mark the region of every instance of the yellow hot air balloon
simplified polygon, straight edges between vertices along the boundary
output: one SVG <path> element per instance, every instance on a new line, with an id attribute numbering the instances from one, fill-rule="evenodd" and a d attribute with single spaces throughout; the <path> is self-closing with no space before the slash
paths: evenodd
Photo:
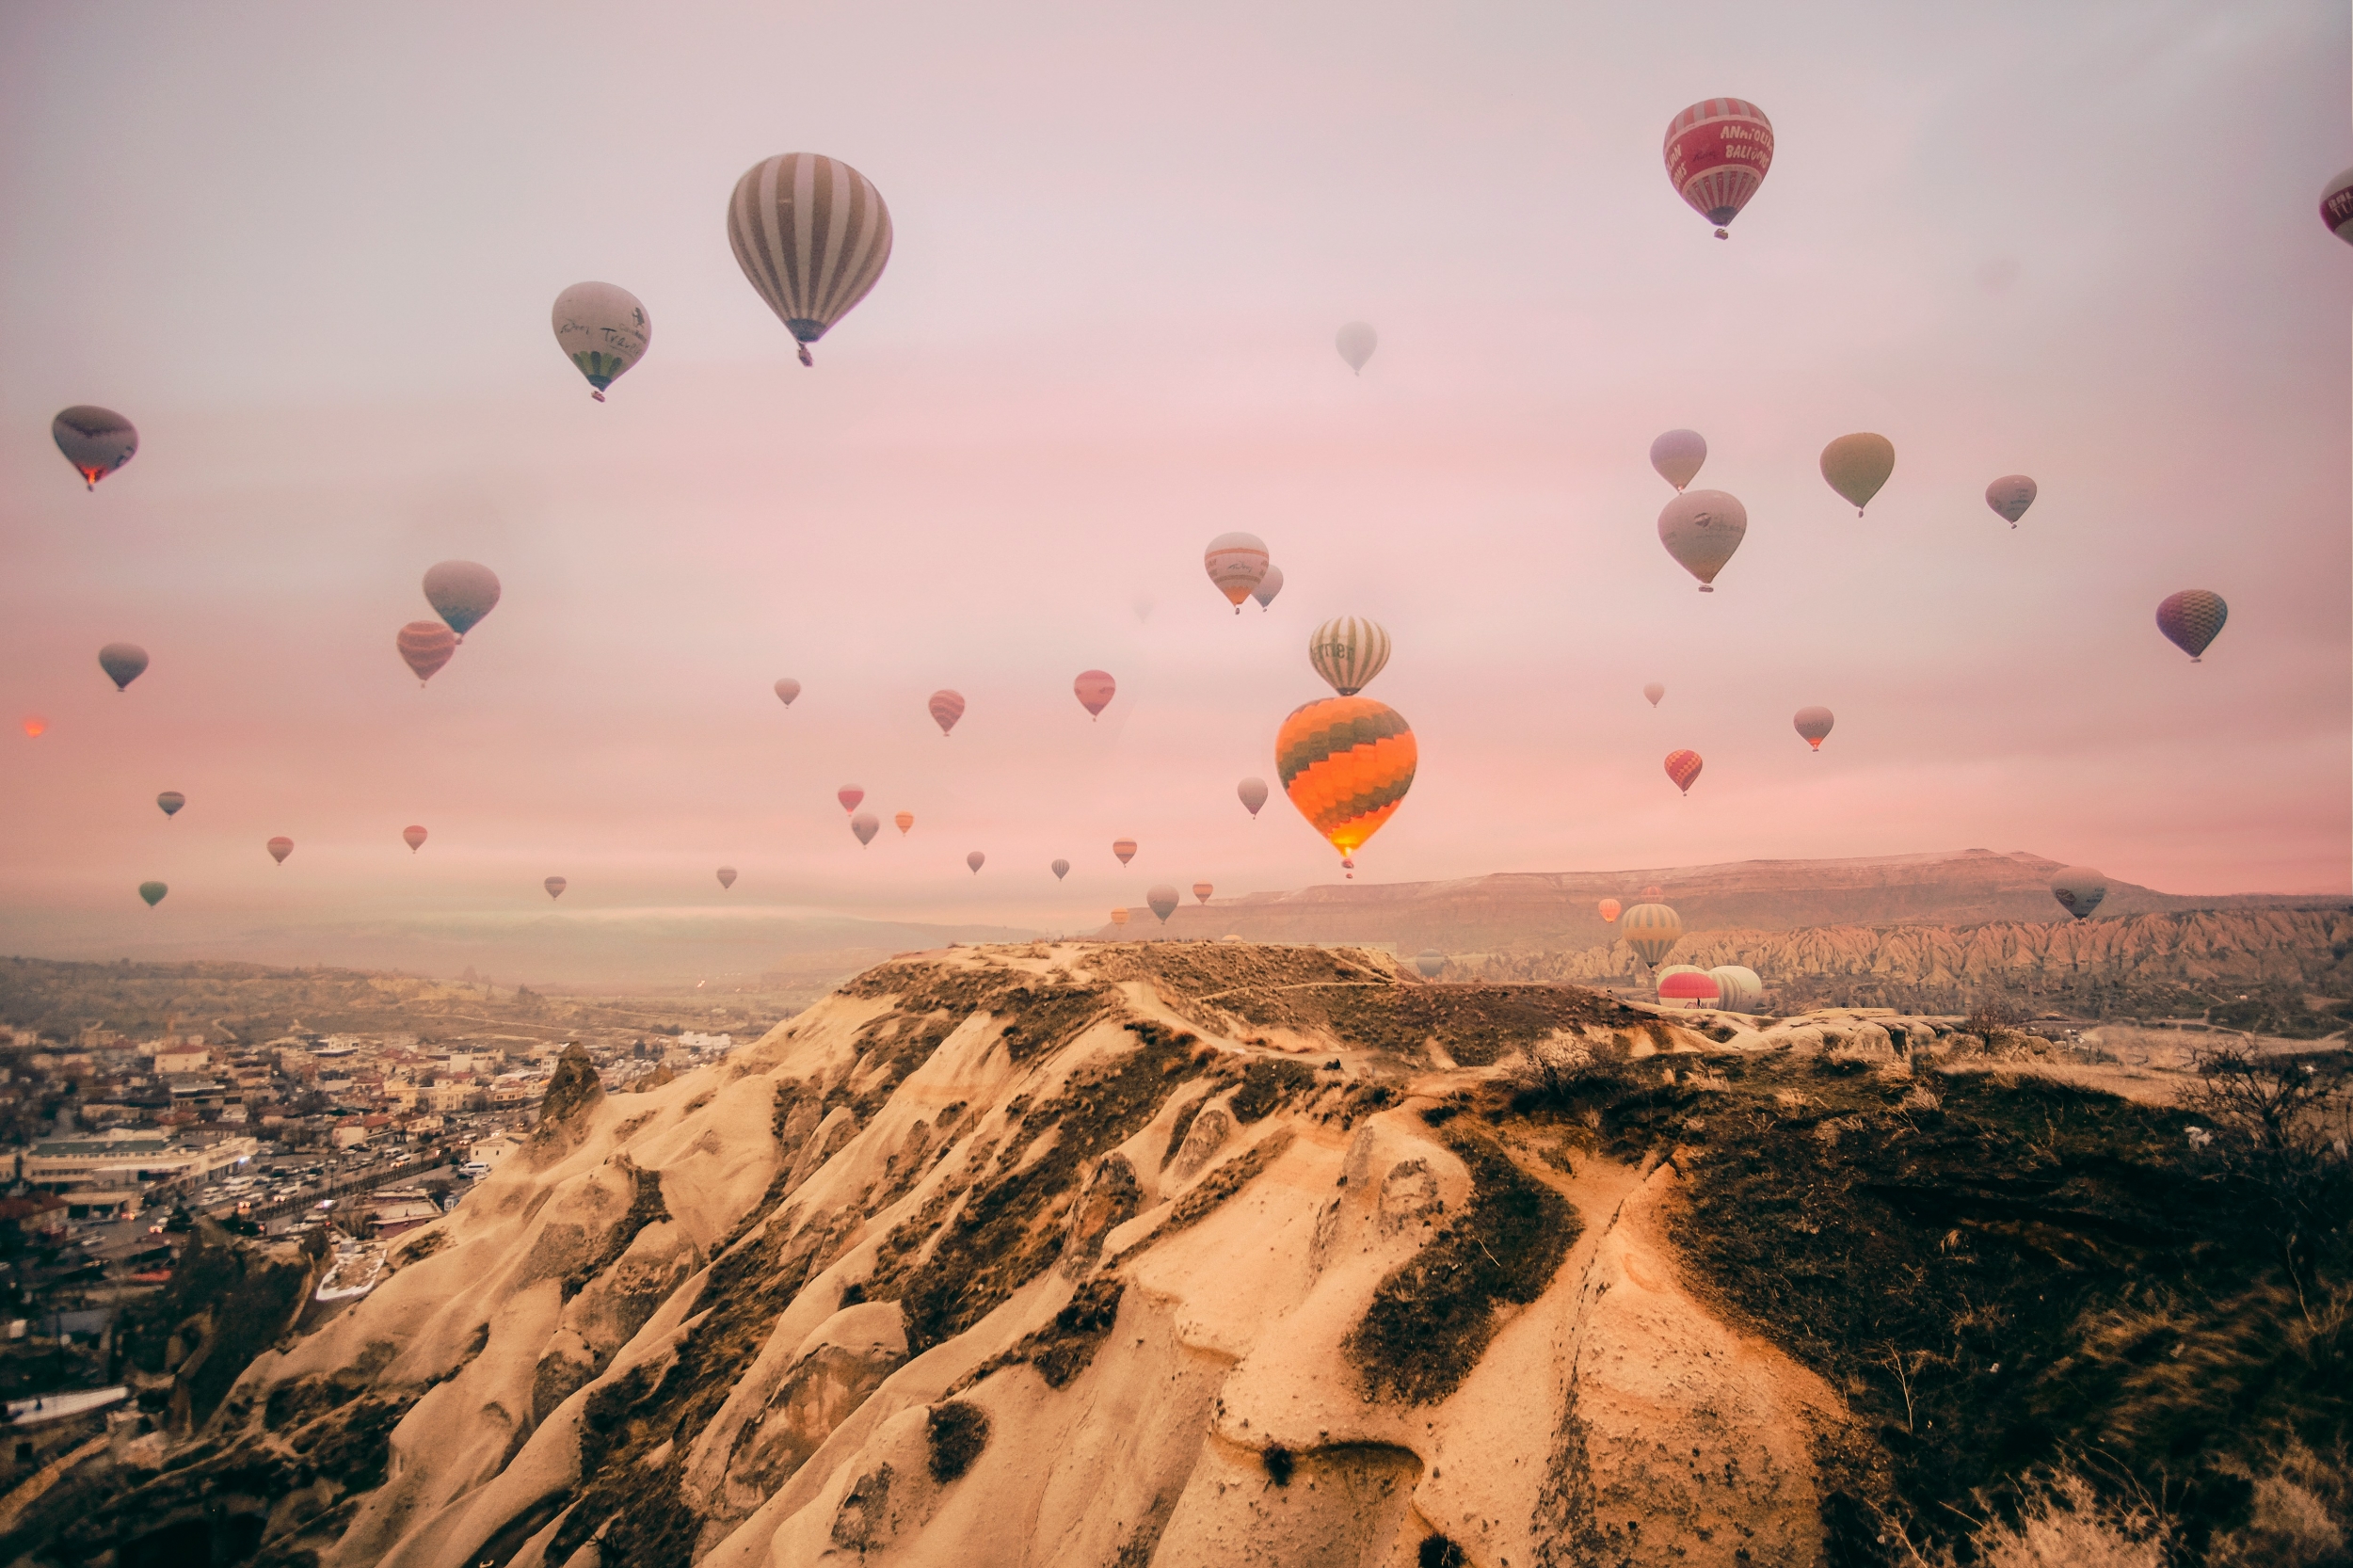
<path id="1" fill-rule="evenodd" d="M 1275 747 L 1278 775 L 1288 795 L 1303 815 L 1343 856 L 1343 865 L 1392 816 L 1410 788 L 1417 766 L 1417 743 L 1404 718 L 1383 703 L 1362 696 L 1339 696 L 1304 704 L 1286 718 L 1278 733 Z"/>
<path id="2" fill-rule="evenodd" d="M 1625 911 L 1620 921 L 1624 938 L 1635 955 L 1654 969 L 1672 951 L 1683 934 L 1683 925 L 1676 912 L 1664 904 L 1645 903 Z"/>
<path id="3" fill-rule="evenodd" d="M 1859 516 L 1891 475 L 1896 458 L 1895 447 L 1885 437 L 1868 432 L 1845 435 L 1831 441 L 1821 452 L 1820 466 L 1824 478 L 1836 492 L 1855 505 Z"/>

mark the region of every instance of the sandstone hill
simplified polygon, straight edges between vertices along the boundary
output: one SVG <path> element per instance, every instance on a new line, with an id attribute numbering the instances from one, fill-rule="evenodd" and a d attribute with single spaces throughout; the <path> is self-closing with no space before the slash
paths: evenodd
<path id="1" fill-rule="evenodd" d="M 1634 904 L 1644 886 L 1659 885 L 1689 928 L 1774 932 L 1832 925 L 2056 923 L 2067 918 L 2049 895 L 2049 878 L 2063 863 L 2032 854 L 1977 851 L 1825 860 L 1769 860 L 1596 872 L 1510 873 L 1424 883 L 1346 882 L 1184 904 L 1163 929 L 1142 909 L 1125 936 L 1201 939 L 1235 935 L 1253 941 L 1385 944 L 1402 952 L 1561 950 L 1606 944 L 1615 934 L 1596 911 L 1604 897 Z M 2255 894 L 2211 897 L 2166 894 L 2118 880 L 2098 914 L 2102 920 L 2155 912 L 2345 903 Z M 1120 935 L 1107 926 L 1096 936 Z"/>
<path id="2" fill-rule="evenodd" d="M 1951 1020 L 1831 1013 L 1774 1021 L 1652 1013 L 1572 985 L 1423 984 L 1371 951 L 1133 943 L 1036 945 L 905 954 L 729 1057 L 646 1094 L 606 1096 L 576 1055 L 532 1140 L 445 1218 L 397 1241 L 391 1277 L 357 1304 L 240 1327 L 239 1376 L 216 1307 L 175 1294 L 168 1353 L 134 1376 L 166 1431 L 81 1451 L 0 1499 L 0 1561 L 477 1568 L 986 1564 L 1064 1568 L 1563 1568 L 1570 1564 L 1894 1564 L 1968 1529 L 1954 1511 L 2006 1507 L 2021 1473 L 2098 1450 L 2111 1467 L 2073 1484 L 2129 1494 L 2120 1478 L 2163 1472 L 2184 1542 L 2214 1562 L 2276 1561 L 2284 1531 L 2342 1526 L 2348 1305 L 2342 1156 L 2288 1197 L 2227 1107 L 2168 1105 L 2180 1081 L 2065 1063 L 2048 1041 L 1960 1033 Z M 2344 1080 L 2335 1055 L 2264 1078 L 2325 1100 Z"/>

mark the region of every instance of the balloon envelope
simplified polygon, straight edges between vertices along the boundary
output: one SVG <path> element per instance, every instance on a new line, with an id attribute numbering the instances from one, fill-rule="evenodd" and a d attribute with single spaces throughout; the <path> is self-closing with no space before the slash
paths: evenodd
<path id="1" fill-rule="evenodd" d="M 1058 880 L 1064 879 L 1071 864 L 1064 858 L 1057 858 L 1049 863 L 1049 869 Z"/>
<path id="2" fill-rule="evenodd" d="M 168 886 L 160 881 L 148 881 L 140 884 L 137 889 L 138 894 L 151 908 L 156 905 L 168 893 Z"/>
<path id="3" fill-rule="evenodd" d="M 98 660 L 103 670 L 121 692 L 148 667 L 149 656 L 143 648 L 126 642 L 105 644 L 99 651 Z"/>
<path id="4" fill-rule="evenodd" d="M 730 888 L 737 878 L 737 871 L 731 867 L 721 867 L 716 870 L 716 877 L 723 888 Z"/>
<path id="5" fill-rule="evenodd" d="M 94 406 L 72 406 L 53 417 L 53 440 L 91 490 L 97 482 L 127 463 L 137 449 L 137 433 L 129 421 L 113 411 Z"/>
<path id="6" fill-rule="evenodd" d="M 643 357 L 650 343 L 650 323 L 642 303 L 629 291 L 608 283 L 591 281 L 573 284 L 558 295 L 552 312 L 552 324 L 560 347 L 587 379 L 598 401 L 603 401 L 603 391 Z"/>
<path id="7" fill-rule="evenodd" d="M 1673 188 L 1689 205 L 1715 225 L 1718 237 L 1753 197 L 1769 168 L 1774 150 L 1772 127 L 1761 108 L 1735 98 L 1713 98 L 1691 105 L 1671 119 L 1663 147 L 1665 166 Z"/>
<path id="8" fill-rule="evenodd" d="M 1116 692 L 1116 681 L 1108 672 L 1091 669 L 1080 674 L 1074 680 L 1074 693 L 1081 706 L 1092 715 L 1098 716 L 1112 699 Z"/>
<path id="9" fill-rule="evenodd" d="M 976 850 L 968 854 L 966 860 L 970 871 L 976 874 L 982 868 L 985 860 L 985 855 L 982 852 Z"/>
<path id="10" fill-rule="evenodd" d="M 1113 853 L 1124 866 L 1131 861 L 1137 852 L 1138 847 L 1137 840 L 1124 838 L 1114 841 L 1112 847 Z"/>
<path id="11" fill-rule="evenodd" d="M 1389 634 L 1377 623 L 1355 616 L 1340 616 L 1325 621 L 1311 633 L 1307 646 L 1312 667 L 1340 696 L 1352 696 L 1368 685 L 1385 666 L 1392 651 Z"/>
<path id="12" fill-rule="evenodd" d="M 1857 507 L 1859 517 L 1891 474 L 1897 457 L 1892 442 L 1882 436 L 1865 432 L 1841 436 L 1826 445 L 1820 456 L 1820 472 L 1833 489 Z"/>
<path id="13" fill-rule="evenodd" d="M 1664 764 L 1666 773 L 1684 793 L 1688 794 L 1689 789 L 1700 775 L 1704 765 L 1702 758 L 1695 751 L 1681 749 L 1669 754 Z"/>
<path id="14" fill-rule="evenodd" d="M 872 183 L 846 163 L 819 154 L 794 152 L 769 157 L 741 176 L 728 202 L 727 225 L 730 246 L 745 278 L 796 339 L 803 365 L 814 363 L 808 349 L 878 282 L 892 249 L 892 225 L 887 206 Z"/>
<path id="15" fill-rule="evenodd" d="M 1270 564 L 1260 581 L 1253 591 L 1253 596 L 1264 611 L 1268 608 L 1280 592 L 1284 582 L 1283 572 L 1278 565 Z"/>
<path id="16" fill-rule="evenodd" d="M 1230 532 L 1215 537 L 1205 550 L 1205 568 L 1212 584 L 1226 597 L 1239 615 L 1241 603 L 1257 587 L 1271 565 L 1266 545 L 1257 536 L 1244 532 Z"/>
<path id="17" fill-rule="evenodd" d="M 1756 1013 L 1761 1006 L 1764 991 L 1761 980 L 1753 969 L 1740 966 L 1720 966 L 1706 971 L 1719 984 L 1718 1008 L 1743 1013 Z"/>
<path id="18" fill-rule="evenodd" d="M 801 683 L 796 680 L 786 678 L 776 680 L 774 689 L 780 701 L 789 708 L 800 693 L 802 689 Z"/>
<path id="19" fill-rule="evenodd" d="M 1156 885 L 1147 890 L 1146 897 L 1147 905 L 1163 925 L 1180 904 L 1180 894 L 1173 885 Z"/>
<path id="20" fill-rule="evenodd" d="M 849 826 L 862 846 L 870 844 L 878 832 L 880 824 L 879 820 L 872 813 L 859 812 L 852 817 Z"/>
<path id="21" fill-rule="evenodd" d="M 2077 920 L 2089 919 L 2105 898 L 2108 888 L 2105 875 L 2091 867 L 2076 866 L 2062 869 L 2052 877 L 2051 888 L 2054 898 Z"/>
<path id="22" fill-rule="evenodd" d="M 2323 224 L 2334 234 L 2349 243 L 2353 243 L 2353 168 L 2349 168 L 2334 178 L 2324 190 L 2319 210 Z"/>
<path id="23" fill-rule="evenodd" d="M 1605 922 L 1614 922 L 1620 915 L 1622 906 L 1617 899 L 1602 899 L 1598 904 L 1598 912 Z"/>
<path id="24" fill-rule="evenodd" d="M 475 562 L 452 560 L 439 563 L 427 569 L 423 581 L 424 592 L 429 603 L 459 639 L 493 609 L 501 597 L 500 581 L 489 568 Z"/>
<path id="25" fill-rule="evenodd" d="M 1646 902 L 1656 903 L 1663 900 L 1664 895 L 1663 888 L 1657 885 L 1648 885 L 1641 890 L 1641 897 Z"/>
<path id="26" fill-rule="evenodd" d="M 1645 903 L 1625 911 L 1620 923 L 1624 938 L 1634 954 L 1647 965 L 1655 968 L 1673 949 L 1683 934 L 1682 922 L 1674 910 L 1661 904 Z"/>
<path id="27" fill-rule="evenodd" d="M 1661 1001 L 1683 1000 L 1693 1006 L 1715 1003 L 1721 993 L 1721 984 L 1707 971 L 1692 967 L 1678 967 L 1661 972 L 1657 980 L 1657 994 Z"/>
<path id="28" fill-rule="evenodd" d="M 1654 469 L 1678 491 L 1683 490 L 1696 475 L 1704 464 L 1707 452 L 1705 440 L 1699 433 L 1687 429 L 1674 429 L 1663 433 L 1655 440 L 1650 448 L 1650 459 Z"/>
<path id="29" fill-rule="evenodd" d="M 159 793 L 156 803 L 168 818 L 176 814 L 185 805 L 185 798 L 183 792 L 175 791 L 166 791 Z"/>
<path id="30" fill-rule="evenodd" d="M 945 737 L 950 733 L 965 712 L 966 702 L 961 695 L 952 690 L 942 689 L 934 693 L 928 700 L 928 711 Z"/>
<path id="31" fill-rule="evenodd" d="M 1446 956 L 1436 950 L 1425 950 L 1417 955 L 1415 962 L 1417 970 L 1424 978 L 1434 978 L 1442 971 L 1446 962 Z"/>
<path id="32" fill-rule="evenodd" d="M 38 715 L 27 715 L 22 722 L 21 726 L 27 738 L 37 738 L 43 734 L 48 727 L 45 718 Z"/>
<path id="33" fill-rule="evenodd" d="M 561 876 L 549 876 L 544 881 L 543 886 L 552 900 L 559 898 L 568 886 L 568 880 Z"/>
<path id="34" fill-rule="evenodd" d="M 1125 907 L 1120 907 L 1111 910 L 1110 915 L 1112 923 L 1116 926 L 1124 926 L 1128 922 L 1129 911 Z"/>
<path id="35" fill-rule="evenodd" d="M 846 813 L 853 812 L 863 799 L 865 792 L 862 788 L 855 785 L 845 785 L 837 790 L 837 799 Z"/>
<path id="36" fill-rule="evenodd" d="M 1247 777 L 1240 781 L 1237 787 L 1237 796 L 1254 819 L 1268 799 L 1269 790 L 1265 780 L 1256 777 Z"/>
<path id="37" fill-rule="evenodd" d="M 293 852 L 294 842 L 291 839 L 283 836 L 277 836 L 267 840 L 265 848 L 274 860 L 281 865 Z"/>
<path id="38" fill-rule="evenodd" d="M 423 685 L 450 661 L 456 648 L 457 637 L 448 627 L 438 621 L 414 621 L 404 626 L 396 635 L 396 650 Z"/>
<path id="39" fill-rule="evenodd" d="M 1336 335 L 1336 348 L 1353 372 L 1359 373 L 1377 348 L 1378 337 L 1374 328 L 1366 322 L 1352 321 L 1339 328 Z"/>
<path id="40" fill-rule="evenodd" d="M 1361 696 L 1337 696 L 1302 705 L 1284 719 L 1274 744 L 1278 776 L 1293 806 L 1345 857 L 1351 856 L 1386 823 L 1406 796 L 1417 768 L 1417 744 L 1403 716 L 1380 702 Z"/>
<path id="41" fill-rule="evenodd" d="M 1657 707 L 1662 699 L 1666 690 L 1662 683 L 1649 682 L 1642 689 L 1642 693 L 1653 707 Z"/>
<path id="42" fill-rule="evenodd" d="M 2014 527 L 2040 493 L 2033 478 L 2021 474 L 2014 474 L 1998 478 L 1990 484 L 1986 492 L 1986 501 L 1990 507 L 2004 518 Z"/>
<path id="43" fill-rule="evenodd" d="M 2190 655 L 2193 663 L 2201 662 L 2204 650 L 2212 644 L 2227 621 L 2228 606 L 2219 595 L 2201 589 L 2189 589 L 2172 594 L 2161 602 L 2156 613 L 2156 623 L 2163 635 Z"/>
<path id="44" fill-rule="evenodd" d="M 1826 707 L 1809 706 L 1798 711 L 1793 718 L 1793 725 L 1797 732 L 1809 743 L 1814 750 L 1818 751 L 1821 742 L 1830 734 L 1834 723 L 1834 715 Z"/>
<path id="45" fill-rule="evenodd" d="M 1712 582 L 1741 543 L 1747 524 L 1746 510 L 1735 497 L 1717 489 L 1681 492 L 1661 510 L 1657 523 L 1659 538 L 1671 555 L 1700 582 L 1702 592 L 1712 592 Z"/>
<path id="46" fill-rule="evenodd" d="M 902 810 L 894 814 L 893 822 L 904 836 L 909 832 L 915 819 L 912 812 Z"/>
<path id="47" fill-rule="evenodd" d="M 428 832 L 424 826 L 412 824 L 403 829 L 402 838 L 414 854 L 428 838 Z"/>
<path id="48" fill-rule="evenodd" d="M 1206 904 L 1213 893 L 1213 885 L 1206 881 L 1194 883 L 1192 889 L 1198 903 Z"/>

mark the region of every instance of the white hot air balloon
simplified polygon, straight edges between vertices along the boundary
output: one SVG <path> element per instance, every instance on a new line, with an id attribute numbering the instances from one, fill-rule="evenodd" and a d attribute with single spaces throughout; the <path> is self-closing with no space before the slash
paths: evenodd
<path id="1" fill-rule="evenodd" d="M 1269 788 L 1263 779 L 1254 776 L 1241 779 L 1237 788 L 1238 797 L 1254 820 L 1269 797 Z"/>
<path id="2" fill-rule="evenodd" d="M 727 225 L 730 246 L 746 279 L 795 338 L 802 364 L 814 365 L 809 347 L 875 286 L 890 256 L 893 232 L 888 211 L 874 184 L 844 162 L 819 154 L 795 152 L 770 157 L 750 168 L 739 179 L 728 204 Z"/>
<path id="3" fill-rule="evenodd" d="M 1996 479 L 1990 484 L 1986 492 L 1986 501 L 1991 508 L 2009 521 L 2013 529 L 2040 493 L 2037 484 L 2031 477 L 2022 474 L 2012 474 Z"/>
<path id="4" fill-rule="evenodd" d="M 1705 440 L 1699 433 L 1687 429 L 1675 429 L 1665 432 L 1655 440 L 1650 450 L 1650 459 L 1655 470 L 1679 491 L 1685 489 L 1704 464 L 1707 451 Z"/>
<path id="5" fill-rule="evenodd" d="M 1226 597 L 1239 616 L 1241 604 L 1259 586 L 1271 566 L 1267 546 L 1255 535 L 1240 531 L 1224 534 L 1211 540 L 1205 552 L 1205 568 L 1212 584 Z"/>
<path id="6" fill-rule="evenodd" d="M 557 296 L 552 311 L 552 325 L 559 345 L 591 384 L 594 400 L 605 402 L 605 389 L 642 358 L 650 344 L 650 323 L 642 303 L 628 291 L 612 284 L 594 281 L 572 284 Z"/>
<path id="7" fill-rule="evenodd" d="M 1356 616 L 1339 616 L 1324 622 L 1312 632 L 1308 644 L 1311 666 L 1341 696 L 1353 696 L 1364 688 L 1383 670 L 1390 655 L 1391 642 L 1388 633 L 1378 623 Z"/>
<path id="8" fill-rule="evenodd" d="M 1748 524 L 1745 509 L 1736 498 L 1722 491 L 1702 490 L 1681 492 L 1660 512 L 1657 524 L 1660 540 L 1671 555 L 1699 581 L 1701 593 L 1712 592 L 1714 579 L 1739 546 Z"/>
<path id="9" fill-rule="evenodd" d="M 1353 372 L 1360 375 L 1363 367 L 1376 350 L 1378 344 L 1378 334 L 1371 325 L 1359 321 L 1353 321 L 1341 326 L 1336 336 L 1336 345 L 1339 354 L 1351 366 Z"/>

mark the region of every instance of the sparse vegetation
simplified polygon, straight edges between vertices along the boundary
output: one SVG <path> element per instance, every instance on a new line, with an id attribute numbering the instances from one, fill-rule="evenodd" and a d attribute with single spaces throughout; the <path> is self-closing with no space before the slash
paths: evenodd
<path id="1" fill-rule="evenodd" d="M 1261 1462 L 1272 1482 L 1278 1487 L 1288 1487 L 1294 1472 L 1295 1457 L 1289 1448 L 1279 1444 L 1269 1444 L 1260 1453 Z"/>
<path id="2" fill-rule="evenodd" d="M 944 1485 L 962 1478 L 984 1452 L 990 1437 L 990 1421 L 984 1409 L 962 1400 L 950 1400 L 930 1407 L 927 1413 L 928 1465 L 935 1481 Z"/>

